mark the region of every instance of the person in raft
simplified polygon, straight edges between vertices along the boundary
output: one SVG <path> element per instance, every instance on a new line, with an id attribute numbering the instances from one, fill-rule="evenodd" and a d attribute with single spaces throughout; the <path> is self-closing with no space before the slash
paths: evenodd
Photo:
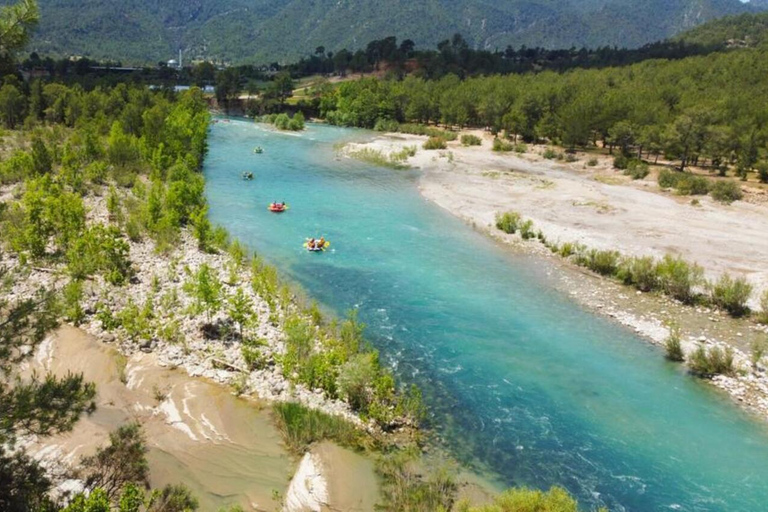
<path id="1" fill-rule="evenodd" d="M 324 248 L 325 242 L 325 241 L 324 237 L 321 237 L 317 244 L 317 248 L 321 249 Z"/>
<path id="2" fill-rule="evenodd" d="M 314 238 L 311 238 L 308 243 L 308 248 L 311 249 L 315 249 L 316 247 L 316 242 Z"/>

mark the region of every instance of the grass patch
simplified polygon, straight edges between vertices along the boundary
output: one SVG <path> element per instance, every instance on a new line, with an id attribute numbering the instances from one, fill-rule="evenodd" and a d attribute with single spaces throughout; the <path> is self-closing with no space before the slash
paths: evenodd
<path id="1" fill-rule="evenodd" d="M 461 136 L 461 144 L 464 146 L 482 146 L 482 140 L 478 137 L 474 135 L 469 134 L 465 134 Z"/>
<path id="2" fill-rule="evenodd" d="M 495 152 L 510 152 L 515 150 L 515 145 L 505 140 L 499 138 L 495 138 L 493 142 L 492 149 Z"/>
<path id="3" fill-rule="evenodd" d="M 273 407 L 274 419 L 288 449 L 294 453 L 299 454 L 303 453 L 314 443 L 326 440 L 333 441 L 343 446 L 355 449 L 363 449 L 369 446 L 372 440 L 354 425 L 343 418 L 329 415 L 294 402 L 276 403 Z"/>
<path id="4" fill-rule="evenodd" d="M 516 212 L 507 212 L 497 216 L 496 221 L 496 227 L 500 230 L 508 234 L 514 234 L 517 230 L 521 220 L 520 214 Z"/>
<path id="5" fill-rule="evenodd" d="M 361 149 L 348 151 L 347 155 L 352 158 L 378 166 L 399 170 L 408 169 L 408 165 L 404 163 L 408 156 L 411 156 L 411 150 L 407 148 L 399 152 L 388 155 L 382 151 L 366 147 Z M 415 154 L 415 147 L 412 152 Z"/>
<path id="6" fill-rule="evenodd" d="M 445 140 L 439 137 L 430 137 L 425 143 L 424 141 L 423 148 L 426 150 L 442 150 L 447 149 L 447 145 Z"/>

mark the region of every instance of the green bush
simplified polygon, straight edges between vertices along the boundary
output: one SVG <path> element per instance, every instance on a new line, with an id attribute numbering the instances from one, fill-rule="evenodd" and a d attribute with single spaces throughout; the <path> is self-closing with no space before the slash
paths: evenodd
<path id="1" fill-rule="evenodd" d="M 470 134 L 465 134 L 461 136 L 461 144 L 464 146 L 479 146 L 482 144 L 482 140 L 478 137 L 474 135 Z"/>
<path id="2" fill-rule="evenodd" d="M 768 325 L 768 290 L 765 290 L 760 298 L 760 310 L 757 315 L 756 320 L 760 323 Z"/>
<path id="3" fill-rule="evenodd" d="M 620 154 L 614 157 L 613 166 L 616 169 L 620 170 L 624 170 L 628 168 L 630 160 L 629 158 L 622 154 Z"/>
<path id="4" fill-rule="evenodd" d="M 560 153 L 551 148 L 547 148 L 542 154 L 543 158 L 551 160 L 555 159 L 560 160 L 564 159 L 562 153 Z"/>
<path id="5" fill-rule="evenodd" d="M 288 448 L 294 453 L 303 454 L 311 444 L 325 440 L 330 440 L 350 448 L 361 448 L 368 442 L 362 432 L 349 422 L 341 417 L 332 416 L 320 411 L 308 408 L 298 403 L 290 402 L 278 403 L 273 406 L 273 411 L 277 426 Z"/>
<path id="6" fill-rule="evenodd" d="M 445 140 L 439 137 L 430 137 L 423 145 L 424 150 L 438 150 L 447 149 L 447 145 Z"/>
<path id="7" fill-rule="evenodd" d="M 707 178 L 686 173 L 682 173 L 679 178 L 674 188 L 679 195 L 705 195 L 709 193 L 710 187 L 710 182 Z"/>
<path id="8" fill-rule="evenodd" d="M 493 140 L 492 150 L 496 152 L 509 152 L 514 150 L 515 146 L 511 143 L 505 140 L 503 140 L 497 137 Z"/>
<path id="9" fill-rule="evenodd" d="M 492 504 L 475 507 L 464 504 L 458 506 L 458 512 L 579 512 L 579 507 L 575 499 L 569 495 L 567 491 L 559 487 L 554 487 L 546 492 L 521 487 L 507 490 L 494 498 Z M 608 512 L 604 509 L 599 509 L 598 512 Z"/>
<path id="10" fill-rule="evenodd" d="M 685 358 L 683 350 L 682 350 L 679 327 L 674 326 L 670 328 L 670 333 L 665 342 L 665 349 L 666 353 L 665 355 L 668 360 L 676 362 L 683 362 Z"/>
<path id="11" fill-rule="evenodd" d="M 672 188 L 676 187 L 679 180 L 682 175 L 682 173 L 675 171 L 671 171 L 667 169 L 662 169 L 659 173 L 657 178 L 659 186 L 664 189 Z"/>
<path id="12" fill-rule="evenodd" d="M 617 271 L 617 277 L 625 284 L 634 286 L 639 290 L 645 292 L 656 290 L 659 286 L 659 282 L 655 259 L 649 256 L 642 257 L 629 257 L 622 260 Z"/>
<path id="13" fill-rule="evenodd" d="M 407 123 L 399 125 L 399 132 L 404 133 L 440 138 L 446 141 L 453 141 L 457 139 L 458 135 L 456 132 L 443 130 L 425 125 Z"/>
<path id="14" fill-rule="evenodd" d="M 513 212 L 507 212 L 501 215 L 497 215 L 496 220 L 496 227 L 500 230 L 508 234 L 514 234 L 517 230 L 521 220 L 519 213 Z"/>
<path id="15" fill-rule="evenodd" d="M 711 190 L 711 196 L 718 201 L 725 204 L 729 204 L 735 201 L 743 199 L 743 194 L 740 186 L 736 181 L 730 180 L 723 180 L 715 183 Z"/>
<path id="16" fill-rule="evenodd" d="M 395 120 L 389 119 L 379 118 L 374 126 L 374 130 L 380 132 L 398 132 L 400 127 L 399 123 Z"/>
<path id="17" fill-rule="evenodd" d="M 519 229 L 521 237 L 526 240 L 533 238 L 536 236 L 533 226 L 533 221 L 529 219 L 519 224 Z"/>
<path id="18" fill-rule="evenodd" d="M 577 254 L 576 263 L 589 269 L 601 275 L 608 276 L 613 276 L 617 271 L 619 264 L 620 254 L 616 251 L 591 249 L 587 251 L 581 251 Z"/>
<path id="19" fill-rule="evenodd" d="M 598 159 L 593 157 L 594 158 L 590 158 L 587 162 L 586 165 L 590 167 L 594 167 L 598 165 L 599 162 Z"/>
<path id="20" fill-rule="evenodd" d="M 710 296 L 712 303 L 728 312 L 732 316 L 739 317 L 749 312 L 749 309 L 746 304 L 752 292 L 753 287 L 745 278 L 741 277 L 733 279 L 728 273 L 724 273 L 716 283 L 710 285 Z"/>
<path id="21" fill-rule="evenodd" d="M 634 180 L 639 180 L 643 179 L 648 176 L 650 172 L 649 167 L 646 163 L 638 159 L 631 159 L 623 173 L 624 175 L 629 176 Z"/>
<path id="22" fill-rule="evenodd" d="M 734 375 L 733 361 L 734 357 L 733 349 L 730 347 L 723 349 L 719 347 L 713 347 L 708 350 L 701 344 L 694 353 L 690 357 L 688 362 L 691 373 L 703 378 L 710 378 L 716 375 Z"/>
<path id="23" fill-rule="evenodd" d="M 694 289 L 703 282 L 703 269 L 696 264 L 691 264 L 679 257 L 674 257 L 670 255 L 665 255 L 663 259 L 658 263 L 656 268 L 660 286 L 663 291 L 669 295 L 684 303 L 692 303 L 696 297 Z"/>
<path id="24" fill-rule="evenodd" d="M 524 143 L 518 143 L 514 145 L 513 149 L 515 153 L 519 154 L 523 154 L 527 152 L 528 150 L 528 146 Z"/>

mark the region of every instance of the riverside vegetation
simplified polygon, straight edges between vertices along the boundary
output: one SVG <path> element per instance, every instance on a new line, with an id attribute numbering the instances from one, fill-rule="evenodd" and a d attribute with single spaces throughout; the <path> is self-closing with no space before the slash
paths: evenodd
<path id="1" fill-rule="evenodd" d="M 11 111 L 5 110 L 0 172 L 0 277 L 3 293 L 0 303 L 0 402 L 4 411 L 13 411 L 0 422 L 0 508 L 10 511 L 36 509 L 90 512 L 110 510 L 168 512 L 197 509 L 197 501 L 182 484 L 145 492 L 149 475 L 140 425 L 127 424 L 111 434 L 109 444 L 79 463 L 88 493 L 77 493 L 65 507 L 51 493 L 55 483 L 40 463 L 25 454 L 21 437 L 43 438 L 73 429 L 81 413 L 91 411 L 96 389 L 80 375 L 19 378 L 17 369 L 62 319 L 85 327 L 129 353 L 138 349 L 153 351 L 178 367 L 207 368 L 241 394 L 267 379 L 268 395 L 309 401 L 311 407 L 297 402 L 274 405 L 275 419 L 289 447 L 297 452 L 324 438 L 358 449 L 376 449 L 384 454 L 379 468 L 385 479 L 383 506 L 388 509 L 432 510 L 432 503 L 453 503 L 456 490 L 453 474 L 406 470 L 418 457 L 411 449 L 405 457 L 385 432 L 399 430 L 401 442 L 419 442 L 415 428 L 426 413 L 417 387 L 401 387 L 363 337 L 364 327 L 353 312 L 345 321 L 325 320 L 316 305 L 302 306 L 274 270 L 208 221 L 201 166 L 205 154 L 209 113 L 200 89 L 179 94 L 123 84 L 109 89 L 22 82 L 14 74 L 3 77 L 2 93 L 14 99 Z M 36 10 L 32 1 L 2 15 L 26 20 L 9 24 L 25 29 L 35 24 Z M 520 497 L 546 500 L 549 494 L 520 490 Z M 210 366 L 225 366 L 224 377 Z M 119 379 L 126 381 L 124 366 Z"/>
<path id="2" fill-rule="evenodd" d="M 506 212 L 496 217 L 496 228 L 508 234 L 519 233 L 524 240 L 536 238 L 552 252 L 580 266 L 634 288 L 641 292 L 655 292 L 664 294 L 684 304 L 709 306 L 719 308 L 736 318 L 752 314 L 758 323 L 768 324 L 768 290 L 760 298 L 760 310 L 752 313 L 747 305 L 753 287 L 743 278 L 735 278 L 726 273 L 713 282 L 704 278 L 702 268 L 681 258 L 669 254 L 660 259 L 647 256 L 626 256 L 615 250 L 599 250 L 577 243 L 556 243 L 548 240 L 540 230 L 534 232 L 533 224 L 530 219 L 524 220 L 518 212 Z M 664 342 L 667 359 L 677 362 L 687 361 L 691 373 L 700 377 L 710 378 L 715 375 L 735 375 L 737 371 L 734 365 L 734 352 L 732 348 L 715 346 L 708 349 L 700 345 L 687 357 L 682 348 L 679 329 L 672 324 L 668 338 Z M 764 355 L 763 343 L 759 343 L 752 347 L 750 358 L 755 369 Z"/>

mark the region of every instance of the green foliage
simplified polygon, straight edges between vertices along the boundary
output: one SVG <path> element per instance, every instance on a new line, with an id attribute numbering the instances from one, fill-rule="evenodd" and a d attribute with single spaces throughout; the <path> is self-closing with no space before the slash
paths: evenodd
<path id="1" fill-rule="evenodd" d="M 184 289 L 195 301 L 195 305 L 194 310 L 197 314 L 205 312 L 209 323 L 213 314 L 218 311 L 221 305 L 221 297 L 222 285 L 214 270 L 210 268 L 207 264 L 202 264 L 194 275 L 184 285 Z"/>
<path id="2" fill-rule="evenodd" d="M 760 323 L 768 325 L 768 290 L 765 290 L 762 294 L 760 298 L 760 310 L 756 316 L 756 320 Z"/>
<path id="3" fill-rule="evenodd" d="M 380 118 L 376 122 L 373 128 L 375 131 L 382 132 L 399 132 L 399 124 L 396 120 Z"/>
<path id="4" fill-rule="evenodd" d="M 684 303 L 692 303 L 695 298 L 695 288 L 703 283 L 703 269 L 696 264 L 691 264 L 679 257 L 675 257 L 670 255 L 665 255 L 663 259 L 657 264 L 657 273 L 661 289 L 669 295 Z"/>
<path id="5" fill-rule="evenodd" d="M 623 174 L 630 177 L 634 180 L 639 180 L 643 179 L 648 176 L 650 172 L 649 167 L 646 163 L 638 159 L 627 159 L 626 165 L 623 169 Z"/>
<path id="6" fill-rule="evenodd" d="M 230 317 L 238 326 L 240 339 L 244 339 L 244 330 L 252 323 L 254 318 L 253 303 L 249 296 L 247 296 L 241 287 L 238 287 L 235 292 L 228 300 L 228 313 Z"/>
<path id="7" fill-rule="evenodd" d="M 78 494 L 75 498 L 62 512 L 110 512 L 110 500 L 108 495 L 101 489 L 95 489 L 91 494 L 86 497 L 84 494 Z"/>
<path id="8" fill-rule="evenodd" d="M 82 307 L 83 285 L 82 281 L 76 280 L 71 280 L 64 288 L 62 292 L 62 312 L 65 318 L 77 326 L 85 319 L 85 313 Z"/>
<path id="9" fill-rule="evenodd" d="M 750 360 L 753 370 L 758 370 L 759 365 L 766 351 L 766 342 L 763 340 L 754 340 L 750 346 Z"/>
<path id="10" fill-rule="evenodd" d="M 442 511 L 451 510 L 458 490 L 458 486 L 454 470 L 442 465 L 432 468 L 420 468 L 419 463 L 423 464 L 411 450 L 401 450 L 381 457 L 377 462 L 376 468 L 382 480 L 382 499 L 381 508 L 385 510 L 397 510 L 421 512 Z"/>
<path id="11" fill-rule="evenodd" d="M 426 150 L 438 150 L 447 149 L 447 145 L 445 140 L 439 137 L 430 137 L 425 143 L 424 141 L 423 148 Z"/>
<path id="12" fill-rule="evenodd" d="M 630 257 L 622 259 L 616 272 L 616 277 L 625 284 L 635 286 L 639 291 L 647 292 L 655 290 L 659 288 L 659 280 L 655 259 L 649 256 L 642 257 Z"/>
<path id="13" fill-rule="evenodd" d="M 398 131 L 402 133 L 417 135 L 427 136 L 431 138 L 437 138 L 442 139 L 447 142 L 456 140 L 458 136 L 456 132 L 452 131 L 442 130 L 438 128 L 428 126 L 421 124 L 405 123 L 400 125 Z"/>
<path id="14" fill-rule="evenodd" d="M 746 304 L 749 299 L 753 289 L 752 285 L 743 277 L 733 278 L 727 273 L 723 273 L 717 282 L 710 285 L 710 296 L 712 303 L 724 310 L 734 317 L 739 317 L 748 313 L 749 309 Z"/>
<path id="15" fill-rule="evenodd" d="M 198 509 L 199 503 L 197 499 L 184 484 L 169 484 L 159 490 L 153 490 L 149 500 L 149 505 L 146 512 L 192 512 Z"/>
<path id="16" fill-rule="evenodd" d="M 531 239 L 535 237 L 536 235 L 534 231 L 533 224 L 532 220 L 528 219 L 524 221 L 519 223 L 519 229 L 521 237 L 525 240 Z"/>
<path id="17" fill-rule="evenodd" d="M 495 497 L 492 504 L 475 507 L 465 505 L 458 508 L 459 512 L 578 512 L 579 508 L 575 499 L 569 495 L 565 489 L 558 487 L 554 487 L 545 492 L 522 487 L 510 489 Z M 608 512 L 605 508 L 598 512 Z"/>
<path id="18" fill-rule="evenodd" d="M 591 249 L 577 252 L 576 263 L 589 269 L 601 275 L 608 276 L 614 276 L 619 269 L 620 255 L 617 251 Z"/>
<path id="19" fill-rule="evenodd" d="M 95 225 L 84 231 L 80 237 L 75 239 L 67 253 L 67 267 L 70 274 L 74 279 L 84 279 L 96 273 L 101 273 L 107 282 L 118 286 L 126 283 L 133 273 L 129 256 L 129 246 L 122 238 L 118 228 Z"/>
<path id="20" fill-rule="evenodd" d="M 404 163 L 409 156 L 413 156 L 416 150 L 415 147 L 407 147 L 399 152 L 394 152 L 387 155 L 383 151 L 365 147 L 360 149 L 348 151 L 347 155 L 353 158 L 379 166 L 400 170 L 405 169 L 409 167 Z"/>
<path id="21" fill-rule="evenodd" d="M 464 146 L 478 146 L 482 145 L 482 140 L 478 137 L 474 135 L 470 134 L 465 134 L 461 136 L 461 144 Z"/>
<path id="22" fill-rule="evenodd" d="M 291 117 L 284 113 L 263 116 L 258 119 L 261 122 L 272 124 L 279 130 L 292 131 L 300 131 L 305 129 L 305 118 L 302 112 L 298 111 Z"/>
<path id="23" fill-rule="evenodd" d="M 143 434 L 138 423 L 130 423 L 122 426 L 110 433 L 110 442 L 108 446 L 99 448 L 95 454 L 82 460 L 82 464 L 86 472 L 86 485 L 90 488 L 100 488 L 111 501 L 117 501 L 121 491 L 127 484 L 148 485 L 149 477 L 149 467 L 146 458 L 147 448 Z"/>
<path id="24" fill-rule="evenodd" d="M 293 402 L 284 402 L 274 404 L 273 410 L 277 426 L 280 431 L 287 446 L 293 452 L 299 454 L 304 453 L 311 444 L 325 440 L 330 440 L 350 448 L 361 448 L 370 442 L 361 431 L 348 421 L 338 416 L 332 416 L 317 410 L 308 408 L 301 404 Z"/>
<path id="25" fill-rule="evenodd" d="M 674 325 L 670 327 L 670 335 L 666 338 L 665 343 L 666 358 L 671 361 L 678 362 L 684 362 L 685 356 L 681 344 L 680 331 L 679 326 Z"/>
<path id="26" fill-rule="evenodd" d="M 729 347 L 723 349 L 719 347 L 713 347 L 708 350 L 702 345 L 700 345 L 689 358 L 688 363 L 690 371 L 695 375 L 704 378 L 710 378 L 715 375 L 733 375 L 735 371 L 733 365 L 733 350 Z"/>
<path id="27" fill-rule="evenodd" d="M 514 234 L 517 230 L 521 222 L 521 218 L 518 212 L 506 212 L 503 214 L 497 215 L 496 220 L 496 228 L 508 234 Z"/>
<path id="28" fill-rule="evenodd" d="M 735 201 L 743 199 L 743 194 L 740 186 L 736 181 L 730 180 L 724 180 L 722 181 L 717 181 L 713 186 L 711 190 L 711 195 L 713 199 L 725 204 L 729 204 Z"/>
<path id="29" fill-rule="evenodd" d="M 590 167 L 593 167 L 597 166 L 599 162 L 598 159 L 593 157 L 588 160 L 586 164 Z"/>
<path id="30" fill-rule="evenodd" d="M 493 139 L 492 150 L 495 152 L 510 152 L 514 150 L 516 151 L 516 146 L 508 141 L 501 139 L 497 137 Z"/>

